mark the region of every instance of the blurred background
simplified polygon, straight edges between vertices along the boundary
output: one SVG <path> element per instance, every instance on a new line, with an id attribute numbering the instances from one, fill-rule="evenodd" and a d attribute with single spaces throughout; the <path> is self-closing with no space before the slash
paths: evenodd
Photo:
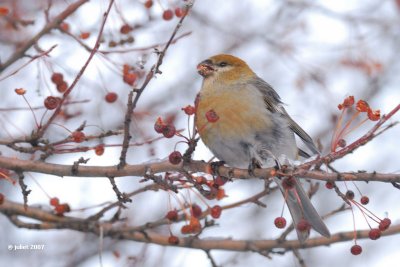
<path id="1" fill-rule="evenodd" d="M 162 74 L 151 81 L 141 97 L 133 117 L 131 146 L 127 158 L 129 164 L 165 159 L 174 148 L 184 153 L 186 147 L 179 138 L 157 140 L 148 144 L 143 144 L 160 136 L 152 128 L 158 116 L 171 121 L 187 135 L 188 119 L 180 108 L 192 104 L 201 84 L 201 78 L 196 71 L 196 64 L 213 55 L 223 53 L 232 54 L 244 59 L 259 76 L 270 83 L 280 95 L 288 112 L 321 146 L 323 153 L 328 153 L 337 118 L 340 113 L 337 107 L 347 95 L 366 100 L 373 109 L 380 109 L 383 115 L 400 103 L 400 0 L 301 1 L 251 0 L 243 1 L 197 0 L 178 33 L 178 39 L 168 50 L 161 68 Z M 138 76 L 133 86 L 140 86 L 146 73 L 157 60 L 156 50 L 162 50 L 179 20 L 175 14 L 167 21 L 163 15 L 165 11 L 183 7 L 188 1 L 156 0 L 149 9 L 144 1 L 116 0 L 106 24 L 100 49 L 71 94 L 60 118 L 50 126 L 45 136 L 52 142 L 66 138 L 86 120 L 85 135 L 122 129 L 128 93 L 131 87 L 122 78 L 124 63 Z M 46 96 L 62 96 L 51 81 L 53 72 L 62 73 L 66 82 L 70 85 L 89 55 L 88 49 L 94 45 L 108 1 L 92 0 L 82 6 L 65 20 L 64 31 L 56 29 L 45 35 L 22 57 L 0 73 L 0 140 L 4 142 L 30 135 L 36 126 L 35 121 L 46 121 L 52 113 L 42 107 Z M 4 215 L 0 215 L 0 266 L 99 266 L 99 240 L 96 236 L 68 230 L 54 230 L 42 231 L 18 229 Z M 99 210 L 98 204 L 117 200 L 108 180 L 104 178 L 73 178 L 29 173 L 24 181 L 32 191 L 28 204 L 48 209 L 49 197 L 57 197 L 71 206 L 72 216 L 85 217 Z M 32 1 L 0 1 L 0 7 L 9 9 L 0 18 L 0 62 L 5 63 L 17 49 L 43 29 L 48 22 L 75 1 Z M 279 192 L 260 199 L 268 208 L 248 204 L 223 212 L 217 226 L 206 229 L 201 238 L 268 239 L 278 238 L 281 232 L 273 226 L 273 219 L 280 214 L 284 201 Z M 102 256 L 103 266 L 212 266 L 204 251 L 105 239 Z M 400 259 L 399 236 L 395 235 L 375 241 L 359 240 L 364 252 L 357 257 L 350 254 L 351 241 L 300 251 L 308 266 L 397 266 Z M 399 173 L 399 128 L 395 127 L 332 165 L 339 171 L 375 171 L 385 173 Z M 128 225 L 139 225 L 162 218 L 171 207 L 180 207 L 166 191 L 138 194 L 122 213 Z M 368 208 L 380 217 L 389 216 L 394 225 L 400 221 L 400 214 L 397 204 L 399 193 L 392 185 L 374 182 L 368 184 L 359 182 L 356 186 L 371 199 Z M 219 266 L 300 266 L 295 256 L 290 252 L 280 255 L 271 254 L 272 260 L 252 252 L 211 251 L 212 255 Z M 91 148 L 100 143 L 105 144 L 105 153 L 99 157 L 95 152 L 56 154 L 49 157 L 46 161 L 61 164 L 71 164 L 82 156 L 90 159 L 88 165 L 118 165 L 122 135 L 84 142 Z M 216 203 L 226 205 L 263 191 L 263 181 L 254 180 L 228 182 L 224 187 L 227 197 Z M 342 205 L 342 200 L 322 184 L 313 201 L 320 214 L 326 214 Z M 332 233 L 353 230 L 352 212 L 346 211 L 328 218 L 326 222 Z M 116 179 L 121 192 L 131 192 L 144 186 L 140 177 L 124 177 Z M 10 200 L 23 202 L 20 188 L 1 178 L 0 191 Z M 11 252 L 6 248 L 10 244 L 45 244 L 43 251 L 24 250 Z M 374 123 L 368 121 L 345 137 L 348 144 L 370 129 Z M 38 155 L 20 154 L 2 145 L 0 151 L 1 155 L 25 159 L 37 159 Z M 195 159 L 209 160 L 213 155 L 200 143 L 194 155 Z M 358 230 L 369 229 L 361 213 L 355 210 L 355 222 Z M 49 49 L 56 45 L 49 55 L 40 58 L 21 68 L 33 56 Z M 27 90 L 25 97 L 34 109 L 33 115 L 22 97 L 14 92 L 15 87 Z M 361 196 L 351 182 L 338 186 L 346 192 L 346 186 L 355 191 L 358 200 Z M 105 97 L 114 92 L 118 98 L 112 104 Z M 182 224 L 172 225 L 172 231 L 178 235 Z M 166 225 L 155 230 L 166 235 L 169 230 Z M 59 148 L 74 148 L 80 144 L 68 143 Z M 121 29 L 125 24 L 132 28 L 126 32 Z M 192 200 L 202 205 L 193 194 Z M 293 232 L 289 237 L 296 238 Z"/>

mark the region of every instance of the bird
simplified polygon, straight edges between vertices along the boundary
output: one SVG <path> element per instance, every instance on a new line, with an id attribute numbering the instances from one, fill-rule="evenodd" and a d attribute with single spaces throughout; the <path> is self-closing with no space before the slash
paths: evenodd
<path id="1" fill-rule="evenodd" d="M 279 95 L 270 85 L 256 74 L 245 61 L 232 55 L 220 54 L 211 57 L 197 64 L 197 71 L 203 78 L 202 85 L 195 102 L 195 125 L 203 142 L 222 163 L 237 168 L 248 168 L 249 172 L 258 167 L 273 167 L 279 164 L 279 160 L 283 156 L 294 161 L 300 157 L 306 158 L 319 153 L 318 149 L 310 136 L 289 116 Z M 283 178 L 273 177 L 283 195 L 293 220 L 299 242 L 304 243 L 309 236 L 310 227 L 326 237 L 330 237 L 329 230 L 312 204 L 308 196 L 302 187 L 298 178 L 293 178 L 294 184 L 289 190 L 283 186 Z M 308 149 L 309 153 L 297 147 L 295 135 L 299 137 Z M 306 230 L 296 227 L 301 221 L 305 222 L 310 226 Z"/>

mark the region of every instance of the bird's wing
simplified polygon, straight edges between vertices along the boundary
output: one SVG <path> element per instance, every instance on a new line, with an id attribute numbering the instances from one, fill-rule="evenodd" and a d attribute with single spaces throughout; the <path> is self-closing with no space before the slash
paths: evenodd
<path id="1" fill-rule="evenodd" d="M 299 137 L 312 152 L 314 154 L 318 154 L 319 152 L 311 137 L 292 119 L 283 107 L 283 103 L 280 98 L 276 91 L 266 82 L 257 76 L 251 83 L 264 95 L 264 101 L 266 105 L 267 109 L 274 113 L 279 113 L 286 118 L 289 124 L 290 129 Z M 307 153 L 299 149 L 299 155 L 305 157 L 309 156 Z"/>

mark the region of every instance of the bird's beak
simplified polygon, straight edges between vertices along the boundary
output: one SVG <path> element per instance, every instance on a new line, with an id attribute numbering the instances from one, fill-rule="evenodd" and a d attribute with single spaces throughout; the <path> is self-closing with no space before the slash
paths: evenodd
<path id="1" fill-rule="evenodd" d="M 197 70 L 200 75 L 204 77 L 207 77 L 211 75 L 215 70 L 211 61 L 212 60 L 205 60 L 203 61 L 197 65 Z"/>

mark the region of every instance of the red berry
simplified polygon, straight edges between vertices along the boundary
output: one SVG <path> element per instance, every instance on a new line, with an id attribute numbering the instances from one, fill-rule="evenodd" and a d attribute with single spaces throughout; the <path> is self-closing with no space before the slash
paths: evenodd
<path id="1" fill-rule="evenodd" d="M 191 226 L 192 225 L 183 225 L 181 229 L 181 233 L 184 234 L 189 234 L 193 232 L 193 230 Z"/>
<path id="2" fill-rule="evenodd" d="M 196 218 L 200 218 L 202 214 L 202 210 L 200 206 L 196 204 L 193 204 L 191 208 L 191 212 L 194 217 Z"/>
<path id="3" fill-rule="evenodd" d="M 115 92 L 110 92 L 106 94 L 105 98 L 106 102 L 111 103 L 115 102 L 117 100 L 118 96 Z"/>
<path id="4" fill-rule="evenodd" d="M 338 143 L 338 146 L 342 148 L 346 147 L 346 141 L 343 139 L 339 139 L 337 145 Z"/>
<path id="5" fill-rule="evenodd" d="M 326 181 L 325 187 L 328 189 L 333 189 L 335 184 L 333 183 L 335 182 L 332 182 L 328 181 L 327 183 Z"/>
<path id="6" fill-rule="evenodd" d="M 66 91 L 68 89 L 68 85 L 67 82 L 64 81 L 62 82 L 56 86 L 58 92 L 62 93 Z"/>
<path id="7" fill-rule="evenodd" d="M 353 245 L 351 248 L 351 253 L 354 255 L 358 255 L 362 253 L 362 247 L 358 245 Z"/>
<path id="8" fill-rule="evenodd" d="M 369 198 L 366 196 L 362 196 L 360 202 L 362 203 L 360 204 L 367 205 L 369 202 Z"/>
<path id="9" fill-rule="evenodd" d="M 219 117 L 213 109 L 212 109 L 208 111 L 207 111 L 205 115 L 208 122 L 213 123 L 217 121 L 218 121 Z"/>
<path id="10" fill-rule="evenodd" d="M 176 151 L 172 152 L 169 156 L 169 162 L 174 165 L 175 165 L 179 164 L 182 160 L 182 156 L 180 152 L 179 151 Z"/>
<path id="11" fill-rule="evenodd" d="M 83 142 L 85 139 L 85 134 L 83 132 L 79 131 L 74 131 L 71 135 L 74 142 L 79 143 Z"/>
<path id="12" fill-rule="evenodd" d="M 167 21 L 172 19 L 174 15 L 173 11 L 169 9 L 168 9 L 164 11 L 162 15 L 162 18 Z"/>
<path id="13" fill-rule="evenodd" d="M 375 228 L 373 230 L 372 228 L 369 232 L 369 237 L 371 240 L 375 240 L 379 239 L 381 235 L 381 231 L 379 229 Z"/>
<path id="14" fill-rule="evenodd" d="M 58 97 L 48 96 L 44 101 L 44 105 L 48 110 L 52 110 L 57 108 L 59 105 L 61 101 L 62 100 Z"/>
<path id="15" fill-rule="evenodd" d="M 130 25 L 126 24 L 125 24 L 121 26 L 120 31 L 122 34 L 127 34 L 133 30 L 133 29 Z"/>
<path id="16" fill-rule="evenodd" d="M 0 16 L 5 16 L 9 14 L 9 10 L 8 8 L 4 6 L 0 6 Z"/>
<path id="17" fill-rule="evenodd" d="M 178 219 L 178 212 L 175 210 L 171 210 L 170 212 L 169 210 L 166 216 L 166 218 L 170 220 L 171 221 L 177 221 Z"/>
<path id="18" fill-rule="evenodd" d="M 63 22 L 60 24 L 60 28 L 64 31 L 68 32 L 70 27 L 69 28 L 69 24 L 65 22 Z"/>
<path id="19" fill-rule="evenodd" d="M 54 197 L 50 199 L 50 204 L 51 206 L 55 206 L 59 205 L 59 199 L 56 197 Z"/>
<path id="20" fill-rule="evenodd" d="M 293 189 L 296 183 L 296 181 L 293 176 L 289 176 L 291 177 L 287 177 L 282 180 L 282 186 L 285 190 L 289 190 Z"/>
<path id="21" fill-rule="evenodd" d="M 175 127 L 171 124 L 167 124 L 169 125 L 165 125 L 162 130 L 162 134 L 167 138 L 171 138 L 175 135 L 176 131 Z"/>
<path id="22" fill-rule="evenodd" d="M 89 38 L 90 36 L 90 32 L 81 32 L 79 36 L 79 38 L 84 40 Z"/>
<path id="23" fill-rule="evenodd" d="M 65 213 L 70 211 L 70 208 L 68 204 L 64 203 L 65 204 L 60 204 L 55 206 L 55 211 L 57 215 L 63 215 Z"/>
<path id="24" fill-rule="evenodd" d="M 184 15 L 184 11 L 181 9 L 183 8 L 177 7 L 174 12 L 175 12 L 176 17 L 180 18 L 181 17 Z"/>
<path id="25" fill-rule="evenodd" d="M 26 90 L 22 88 L 16 88 L 15 91 L 17 95 L 24 95 L 26 92 Z"/>
<path id="26" fill-rule="evenodd" d="M 194 107 L 190 105 L 187 106 L 181 109 L 185 112 L 185 114 L 189 115 L 189 116 L 194 114 L 195 112 L 195 107 Z"/>
<path id="27" fill-rule="evenodd" d="M 163 133 L 163 128 L 164 130 L 165 125 L 160 117 L 158 117 L 154 125 L 154 128 L 157 133 Z"/>
<path id="28" fill-rule="evenodd" d="M 153 1 L 151 0 L 147 0 L 144 4 L 145 7 L 149 9 L 150 8 L 152 7 L 153 3 Z"/>
<path id="29" fill-rule="evenodd" d="M 380 221 L 379 225 L 379 229 L 382 231 L 384 231 L 389 228 L 390 224 L 391 224 L 391 220 L 388 218 L 384 218 L 384 219 Z"/>
<path id="30" fill-rule="evenodd" d="M 211 212 L 210 213 L 212 217 L 216 219 L 220 217 L 222 210 L 222 208 L 218 205 L 216 205 L 211 208 Z"/>
<path id="31" fill-rule="evenodd" d="M 63 75 L 62 73 L 56 72 L 54 73 L 53 73 L 51 77 L 51 81 L 56 85 L 58 85 L 62 83 L 63 81 L 64 83 Z"/>
<path id="32" fill-rule="evenodd" d="M 297 224 L 296 229 L 302 232 L 307 231 L 309 231 L 311 229 L 311 225 L 310 224 L 307 220 L 303 219 L 300 219 L 298 223 Z"/>
<path id="33" fill-rule="evenodd" d="M 168 242 L 169 244 L 174 245 L 180 244 L 179 243 L 179 238 L 173 235 L 171 235 L 170 237 L 169 235 Z"/>
<path id="34" fill-rule="evenodd" d="M 350 200 L 354 199 L 354 192 L 352 190 L 348 190 L 345 195 L 346 195 L 346 198 Z"/>
<path id="35" fill-rule="evenodd" d="M 3 204 L 4 200 L 4 196 L 1 192 L 0 194 L 0 205 Z"/>
<path id="36" fill-rule="evenodd" d="M 132 86 L 135 82 L 137 78 L 137 75 L 136 74 L 131 72 L 132 73 L 125 73 L 123 76 L 123 81 L 129 85 L 131 85 Z"/>
<path id="37" fill-rule="evenodd" d="M 96 155 L 99 156 L 103 155 L 105 148 L 104 149 L 104 144 L 100 144 L 98 145 L 94 148 L 95 152 Z"/>
<path id="38" fill-rule="evenodd" d="M 283 217 L 277 217 L 276 219 L 275 217 L 274 223 L 277 228 L 281 229 L 285 228 L 286 224 L 287 223 L 285 218 Z"/>

